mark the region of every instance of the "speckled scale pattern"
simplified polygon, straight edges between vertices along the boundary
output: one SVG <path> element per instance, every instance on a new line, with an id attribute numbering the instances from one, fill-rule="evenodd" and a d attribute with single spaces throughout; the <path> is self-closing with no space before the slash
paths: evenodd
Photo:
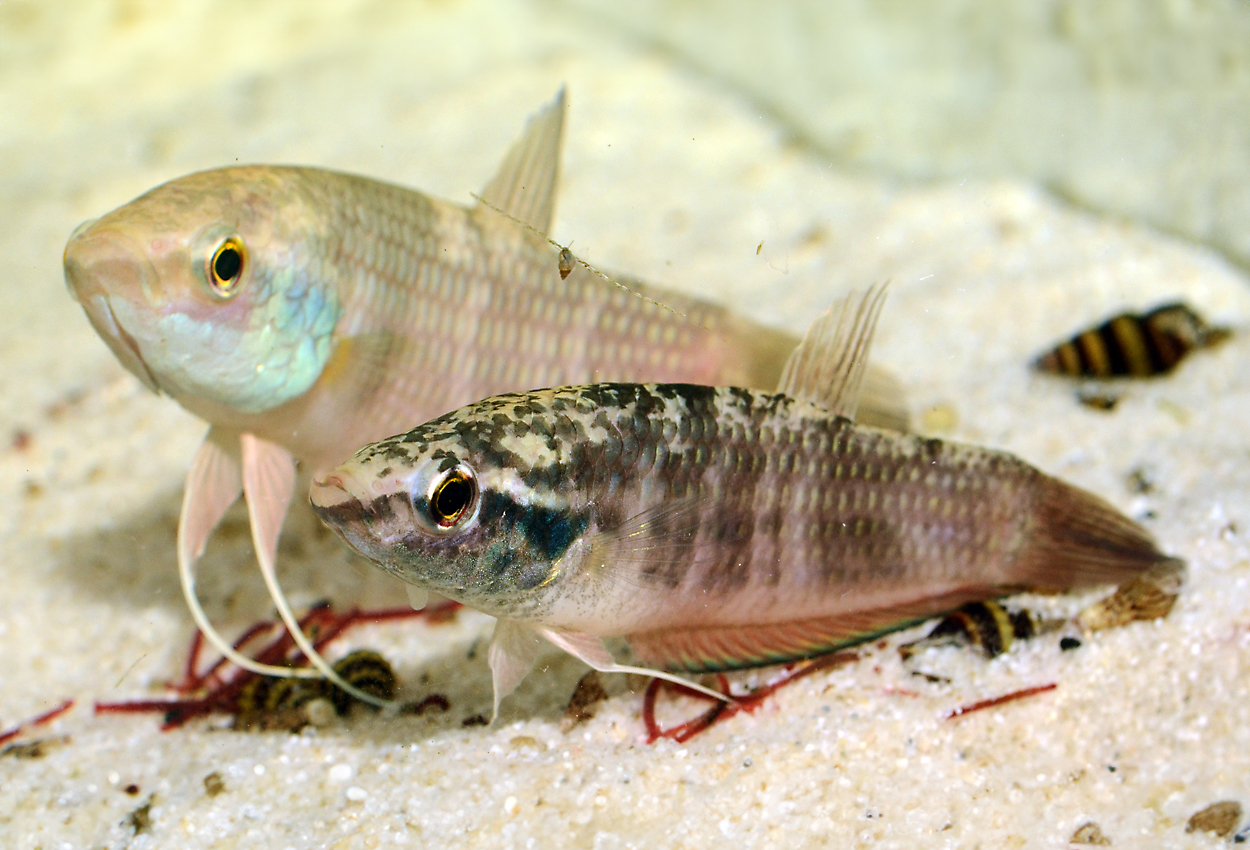
<path id="1" fill-rule="evenodd" d="M 798 603 L 812 589 L 843 583 L 906 583 L 914 570 L 929 578 L 966 571 L 973 562 L 1002 559 L 1012 515 L 1021 516 L 1034 470 L 1006 456 L 863 428 L 785 396 L 683 385 L 601 385 L 588 390 L 552 394 L 545 408 L 532 399 L 513 405 L 511 423 L 485 422 L 459 433 L 469 451 L 516 470 L 526 485 L 595 494 L 595 519 L 605 530 L 663 501 L 692 499 L 704 506 L 671 520 L 678 525 L 697 519 L 689 540 L 664 548 L 665 559 L 642 569 L 641 580 L 680 592 L 730 596 L 749 587 Z M 507 451 L 508 444 L 535 433 L 547 434 L 547 453 L 527 466 L 521 453 Z M 584 440 L 566 440 L 568 433 L 586 433 Z"/>
<path id="2" fill-rule="evenodd" d="M 495 615 L 538 620 L 597 634 L 631 635 L 665 629 L 779 623 L 902 606 L 920 617 L 947 609 L 926 599 L 969 601 L 1036 585 L 1064 587 L 1114 578 L 1161 559 L 1147 535 L 1096 497 L 1054 479 L 1005 453 L 865 427 L 785 395 L 683 384 L 601 384 L 495 397 L 362 450 L 348 467 L 355 478 L 381 488 L 432 459 L 447 466 L 464 462 L 476 470 L 483 495 L 483 511 L 473 531 L 435 546 L 403 524 L 409 492 L 381 495 L 370 505 L 335 506 L 340 527 L 351 512 L 362 510 L 393 528 L 403 554 L 370 554 L 408 580 L 450 592 Z"/>

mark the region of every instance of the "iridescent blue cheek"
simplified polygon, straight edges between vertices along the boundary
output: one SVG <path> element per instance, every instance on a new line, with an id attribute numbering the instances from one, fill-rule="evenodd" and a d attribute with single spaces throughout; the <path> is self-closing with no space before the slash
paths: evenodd
<path id="1" fill-rule="evenodd" d="M 174 395 L 192 396 L 227 405 L 242 413 L 261 413 L 307 393 L 321 375 L 333 351 L 333 332 L 342 313 L 336 294 L 326 285 L 310 282 L 298 268 L 286 268 L 266 280 L 256 275 L 238 302 L 224 302 L 207 310 L 200 306 L 193 312 L 170 312 L 156 315 L 131 309 L 125 302 L 113 307 L 119 322 L 135 339 L 145 360 L 163 389 Z"/>

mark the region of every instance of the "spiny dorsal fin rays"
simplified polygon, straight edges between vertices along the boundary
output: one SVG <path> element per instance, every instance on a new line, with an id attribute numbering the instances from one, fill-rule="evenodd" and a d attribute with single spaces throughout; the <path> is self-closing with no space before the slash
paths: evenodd
<path id="1" fill-rule="evenodd" d="M 778 389 L 782 393 L 814 403 L 839 416 L 854 420 L 860 400 L 871 342 L 889 284 L 883 283 L 871 287 L 864 293 L 853 291 L 814 321 L 785 365 Z"/>
<path id="2" fill-rule="evenodd" d="M 323 676 L 355 699 L 382 708 L 396 708 L 397 703 L 370 694 L 346 682 L 317 651 L 301 629 L 278 583 L 276 575 L 276 559 L 278 539 L 295 486 L 296 476 L 295 460 L 286 448 L 244 432 L 240 438 L 242 450 L 243 488 L 247 504 L 254 547 L 262 575 L 279 615 L 296 645 L 308 659 L 315 671 L 301 671 L 294 675 L 303 676 L 310 674 Z M 292 673 L 289 668 L 278 668 L 286 672 L 278 674 L 290 677 Z"/>
<path id="3" fill-rule="evenodd" d="M 563 281 L 573 270 L 574 265 L 579 265 L 599 278 L 629 293 L 642 301 L 665 310 L 698 327 L 708 330 L 705 326 L 695 321 L 685 314 L 638 291 L 601 271 L 584 260 L 572 254 L 568 246 L 562 245 L 554 240 L 544 231 L 536 228 L 480 196 L 472 196 L 483 205 L 523 226 L 553 246 L 560 250 L 557 260 L 557 268 Z"/>
<path id="4" fill-rule="evenodd" d="M 498 172 L 482 190 L 479 200 L 542 232 L 549 231 L 553 218 L 562 149 L 562 137 L 566 100 L 563 86 L 551 102 L 530 118 L 522 135 L 509 150 Z"/>

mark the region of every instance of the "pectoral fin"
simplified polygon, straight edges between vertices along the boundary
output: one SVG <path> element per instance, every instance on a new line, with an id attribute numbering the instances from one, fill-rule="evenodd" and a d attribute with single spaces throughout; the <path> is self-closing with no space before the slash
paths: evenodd
<path id="1" fill-rule="evenodd" d="M 207 541 L 225 513 L 242 493 L 241 464 L 234 439 L 231 435 L 223 435 L 215 429 L 209 431 L 194 458 L 186 481 L 177 534 L 177 553 L 180 581 L 188 607 L 198 627 L 207 635 L 217 635 L 198 601 L 195 589 L 195 567 L 205 548 Z M 217 642 L 226 645 L 219 637 Z"/>
<path id="2" fill-rule="evenodd" d="M 929 597 L 879 608 L 808 619 L 761 625 L 744 624 L 711 628 L 659 630 L 625 636 L 634 652 L 645 661 L 668 669 L 689 672 L 715 672 L 762 666 L 812 658 L 869 641 L 884 634 L 909 627 L 930 618 L 956 609 L 967 602 L 1001 597 L 1017 589 L 980 586 L 968 586 Z"/>
<path id="3" fill-rule="evenodd" d="M 315 671 L 284 669 L 284 675 L 320 674 L 356 699 L 380 707 L 389 707 L 391 702 L 368 693 L 346 682 L 317 651 L 302 630 L 281 589 L 276 576 L 276 559 L 279 536 L 296 483 L 296 461 L 286 448 L 245 432 L 241 437 L 243 487 L 248 509 L 254 547 L 262 575 L 279 615 L 295 643 L 308 659 Z"/>
<path id="4" fill-rule="evenodd" d="M 497 174 L 482 190 L 479 197 L 487 204 L 544 234 L 550 231 L 559 174 L 565 106 L 565 92 L 562 87 L 553 100 L 530 118 L 522 135 L 509 150 Z"/>
<path id="5" fill-rule="evenodd" d="M 701 524 L 703 511 L 711 506 L 706 499 L 691 497 L 659 503 L 625 520 L 608 530 L 596 532 L 590 539 L 590 548 L 586 558 L 587 568 L 597 574 L 635 583 L 631 575 L 643 570 L 650 572 L 686 568 L 702 560 L 716 557 L 716 553 L 694 547 Z"/>
<path id="6" fill-rule="evenodd" d="M 879 284 L 862 293 L 855 291 L 833 305 L 812 323 L 798 347 L 793 351 L 783 370 L 778 389 L 782 393 L 809 401 L 825 408 L 834 415 L 854 419 L 860 402 L 871 342 L 886 293 L 887 284 Z"/>

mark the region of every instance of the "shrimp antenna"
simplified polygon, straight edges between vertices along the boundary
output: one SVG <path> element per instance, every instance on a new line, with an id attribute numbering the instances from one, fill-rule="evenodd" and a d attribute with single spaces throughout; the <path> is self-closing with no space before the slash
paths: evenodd
<path id="1" fill-rule="evenodd" d="M 563 245 L 553 239 L 547 234 L 517 218 L 474 193 L 469 193 L 473 198 L 486 207 L 520 225 L 543 239 L 554 247 L 559 249 L 558 268 L 562 280 L 567 278 L 572 269 L 574 263 L 580 265 L 601 279 L 629 293 L 639 299 L 669 312 L 692 324 L 707 330 L 710 330 L 688 316 L 663 303 L 634 290 L 591 265 L 571 252 L 568 245 Z"/>

